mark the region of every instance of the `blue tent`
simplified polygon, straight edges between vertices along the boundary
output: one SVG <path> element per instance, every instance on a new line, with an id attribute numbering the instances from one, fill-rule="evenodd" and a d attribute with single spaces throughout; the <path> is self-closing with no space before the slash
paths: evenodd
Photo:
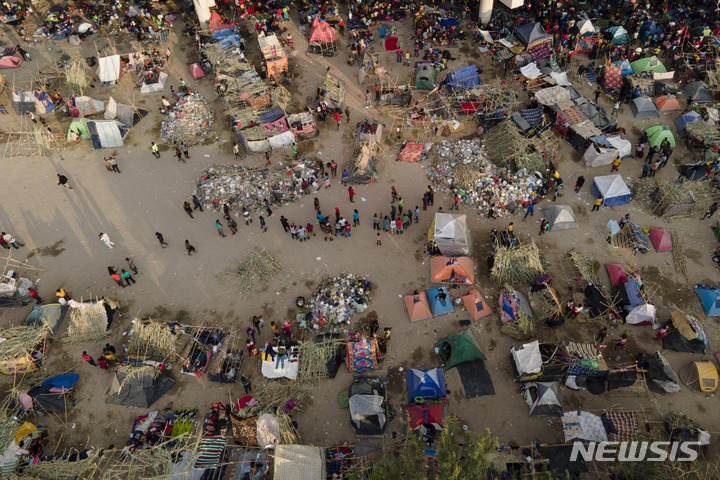
<path id="1" fill-rule="evenodd" d="M 454 308 L 446 287 L 431 288 L 425 291 L 428 299 L 433 316 L 437 316 L 454 311 Z"/>
<path id="2" fill-rule="evenodd" d="M 481 82 L 477 72 L 477 68 L 474 64 L 469 66 L 462 68 L 453 73 L 449 73 L 446 75 L 445 82 L 449 90 L 452 91 L 456 89 L 470 89 L 481 84 Z"/>
<path id="3" fill-rule="evenodd" d="M 411 369 L 406 371 L 406 376 L 408 387 L 409 402 L 413 402 L 415 398 L 419 397 L 426 398 L 441 398 L 446 396 L 446 392 L 443 369 L 435 368 L 430 370 Z"/>
<path id="4" fill-rule="evenodd" d="M 683 133 L 687 124 L 698 120 L 702 120 L 702 116 L 698 113 L 694 111 L 690 111 L 682 115 L 675 120 L 679 133 Z"/>
<path id="5" fill-rule="evenodd" d="M 626 30 L 621 26 L 614 26 L 607 29 L 606 31 L 612 35 L 612 43 L 616 45 L 624 45 L 629 43 L 629 38 Z"/>
<path id="6" fill-rule="evenodd" d="M 629 74 L 633 74 L 633 70 L 630 65 L 630 62 L 626 59 L 622 59 L 624 60 L 618 60 L 614 62 L 611 63 L 611 66 L 620 67 L 621 69 L 621 76 L 623 77 Z"/>
<path id="7" fill-rule="evenodd" d="M 619 174 L 604 176 L 598 176 L 594 178 L 593 183 L 591 187 L 591 191 L 595 198 L 602 198 L 604 206 L 615 206 L 624 205 L 630 202 L 631 198 L 631 192 Z"/>
<path id="8" fill-rule="evenodd" d="M 712 289 L 704 287 L 696 287 L 696 292 L 704 308 L 706 315 L 711 316 L 720 316 L 720 289 Z"/>

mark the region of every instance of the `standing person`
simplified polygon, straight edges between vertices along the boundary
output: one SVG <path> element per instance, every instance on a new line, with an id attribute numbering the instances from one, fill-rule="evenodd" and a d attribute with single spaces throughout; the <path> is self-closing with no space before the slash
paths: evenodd
<path id="1" fill-rule="evenodd" d="M 701 220 L 703 220 L 706 218 L 710 218 L 714 215 L 718 208 L 718 202 L 714 202 L 705 212 Z"/>
<path id="2" fill-rule="evenodd" d="M 349 123 L 350 119 L 350 111 L 348 107 L 346 106 L 344 111 L 346 118 L 346 123 Z"/>
<path id="3" fill-rule="evenodd" d="M 392 198 L 391 203 L 393 203 L 397 200 L 398 194 L 397 190 L 396 190 L 395 186 L 392 186 L 391 189 L 391 196 Z"/>
<path id="4" fill-rule="evenodd" d="M 289 228 L 291 235 L 291 239 L 298 239 L 298 235 L 297 230 L 294 224 L 292 222 L 289 227 Z"/>
<path id="5" fill-rule="evenodd" d="M 185 201 L 183 204 L 183 208 L 188 215 L 192 218 L 194 219 L 193 212 L 193 210 L 189 202 Z"/>
<path id="6" fill-rule="evenodd" d="M 615 350 L 619 349 L 623 349 L 626 345 L 628 340 L 628 335 L 625 333 L 623 333 L 619 342 L 616 344 L 615 349 Z"/>
<path id="7" fill-rule="evenodd" d="M 249 223 L 252 223 L 252 219 L 250 217 L 250 213 L 246 206 L 243 206 L 242 211 L 243 216 L 245 220 L 246 225 L 249 225 Z M 272 214 L 272 211 L 269 211 L 269 216 Z M 269 210 L 269 206 L 268 209 Z"/>
<path id="8" fill-rule="evenodd" d="M 410 66 L 411 62 L 410 63 L 411 57 L 411 55 L 409 49 L 407 52 L 406 50 L 405 57 L 406 65 L 409 66 Z"/>
<path id="9" fill-rule="evenodd" d="M 62 186 L 64 188 L 69 190 L 73 190 L 73 189 L 68 183 L 68 179 L 65 175 L 59 174 L 57 174 L 58 180 L 58 185 Z"/>
<path id="10" fill-rule="evenodd" d="M 314 208 L 316 212 L 320 212 L 320 203 L 318 198 L 316 196 L 314 199 Z"/>
<path id="11" fill-rule="evenodd" d="M 336 177 L 337 173 L 337 163 L 333 160 L 330 165 L 331 172 L 331 176 L 334 177 Z"/>
<path id="12" fill-rule="evenodd" d="M 599 96 L 601 95 L 602 91 L 600 85 L 599 87 L 599 84 L 594 93 L 594 102 L 597 104 Z"/>
<path id="13" fill-rule="evenodd" d="M 591 211 L 599 211 L 603 201 L 602 197 L 600 197 L 595 200 L 594 205 Z"/>
<path id="14" fill-rule="evenodd" d="M 192 256 L 193 253 L 197 253 L 197 251 L 194 246 L 191 245 L 189 241 L 189 240 L 186 239 L 185 242 L 185 247 L 187 251 L 188 255 L 188 256 Z"/>
<path id="15" fill-rule="evenodd" d="M 226 221 L 231 232 L 231 235 L 236 235 L 238 231 L 237 224 L 233 218 L 229 216 L 226 216 Z"/>
<path id="16" fill-rule="evenodd" d="M 250 394 L 252 389 L 251 381 L 244 376 L 241 376 L 241 382 L 244 389 L 245 394 Z"/>
<path id="17" fill-rule="evenodd" d="M 381 234 L 379 231 L 376 236 L 376 244 L 377 246 L 381 246 Z"/>
<path id="18" fill-rule="evenodd" d="M 381 98 L 381 93 L 380 88 L 378 84 L 376 84 L 374 88 L 375 90 L 375 100 L 378 104 L 380 102 Z"/>
<path id="19" fill-rule="evenodd" d="M 650 163 L 645 163 L 643 166 L 642 173 L 640 177 L 641 179 L 644 178 L 648 177 L 651 170 L 652 164 Z"/>
<path id="20" fill-rule="evenodd" d="M 585 182 L 584 176 L 580 175 L 576 181 L 575 190 L 576 193 L 578 193 L 584 184 Z"/>
<path id="21" fill-rule="evenodd" d="M 160 158 L 160 154 L 158 145 L 153 142 L 151 142 L 151 151 L 155 158 Z"/>
<path id="22" fill-rule="evenodd" d="M 114 243 L 110 241 L 110 239 L 107 233 L 100 232 L 98 236 L 101 241 L 103 241 L 108 248 L 112 250 Z"/>
<path id="23" fill-rule="evenodd" d="M 459 198 L 460 198 L 457 192 L 456 192 L 453 198 L 453 204 L 451 205 L 450 210 L 457 209 L 455 210 L 459 210 Z"/>
<path id="24" fill-rule="evenodd" d="M 186 159 L 190 159 L 188 150 L 187 147 L 183 144 L 185 143 L 181 141 L 179 145 L 180 150 L 181 150 L 184 155 Z"/>
<path id="25" fill-rule="evenodd" d="M 337 130 L 339 130 L 341 123 L 341 113 L 337 111 L 335 112 L 334 112 L 333 116 L 336 122 L 337 128 Z"/>
<path id="26" fill-rule="evenodd" d="M 10 234 L 5 232 L 1 232 L 0 234 L 5 242 L 16 249 L 20 249 L 18 248 L 25 245 L 22 243 L 17 240 Z"/>
<path id="27" fill-rule="evenodd" d="M 332 228 L 329 221 L 326 221 L 323 228 L 325 234 L 324 241 L 328 240 L 329 237 L 330 241 L 334 241 L 333 233 Z"/>
<path id="28" fill-rule="evenodd" d="M 524 222 L 528 215 L 533 216 L 534 216 L 534 212 L 535 208 L 532 202 L 530 202 L 527 207 L 525 216 L 524 216 L 523 220 Z"/>
<path id="29" fill-rule="evenodd" d="M 5 249 L 10 249 L 10 247 L 2 236 L 0 236 L 0 245 Z"/>
<path id="30" fill-rule="evenodd" d="M 138 274 L 138 270 L 133 259 L 129 257 L 126 257 L 125 259 L 126 263 L 127 261 L 128 267 L 133 273 L 137 275 Z"/>
<path id="31" fill-rule="evenodd" d="M 376 212 L 373 216 L 373 230 L 380 230 L 380 218 Z"/>
<path id="32" fill-rule="evenodd" d="M 341 179 L 343 185 L 347 185 L 349 175 L 346 169 L 343 169 L 341 176 L 342 176 Z"/>
<path id="33" fill-rule="evenodd" d="M 349 223 L 347 223 L 344 227 L 344 236 L 347 238 L 351 236 L 351 227 Z"/>
<path id="34" fill-rule="evenodd" d="M 289 230 L 289 223 L 287 219 L 283 216 L 281 216 L 280 219 L 280 221 L 282 225 L 285 232 L 288 232 Z"/>
<path id="35" fill-rule="evenodd" d="M 554 196 L 552 201 L 555 202 L 564 184 L 562 178 L 557 178 L 557 181 L 555 189 Z"/>
<path id="36" fill-rule="evenodd" d="M 398 215 L 402 216 L 403 210 L 404 202 L 402 197 L 399 197 L 398 202 Z"/>
<path id="37" fill-rule="evenodd" d="M 429 205 L 432 206 L 434 205 L 434 192 L 433 188 L 429 185 L 427 186 L 427 190 Z"/>
<path id="38" fill-rule="evenodd" d="M 639 142 L 636 147 L 636 150 L 635 157 L 639 159 L 642 159 L 644 154 L 644 144 L 643 142 Z"/>
<path id="39" fill-rule="evenodd" d="M 355 209 L 353 213 L 353 226 L 358 226 L 359 224 L 359 213 L 357 209 Z"/>
<path id="40" fill-rule="evenodd" d="M 391 214 L 390 218 L 393 220 L 395 220 L 396 214 L 396 207 L 395 205 L 391 205 Z"/>
<path id="41" fill-rule="evenodd" d="M 659 340 L 667 334 L 669 327 L 666 323 L 666 325 L 664 325 L 659 329 L 655 338 L 655 340 Z"/>
<path id="42" fill-rule="evenodd" d="M 131 273 L 132 272 L 121 269 L 120 277 L 123 279 L 127 282 L 127 286 L 131 286 L 130 285 L 132 281 L 133 284 L 136 283 L 135 279 L 133 278 Z"/>
<path id="43" fill-rule="evenodd" d="M 397 234 L 403 234 L 404 232 L 404 228 L 403 223 L 401 218 L 399 218 L 395 221 L 396 231 L 397 229 Z"/>
<path id="44" fill-rule="evenodd" d="M 540 231 L 539 233 L 540 237 L 545 231 L 545 229 L 548 223 L 546 219 L 544 218 L 542 218 L 540 226 Z"/>
<path id="45" fill-rule="evenodd" d="M 179 147 L 176 147 L 175 150 L 175 154 L 178 159 L 179 162 L 181 162 L 185 163 L 185 159 L 184 161 L 182 152 Z"/>
<path id="46" fill-rule="evenodd" d="M 270 158 L 270 154 L 269 152 L 265 152 L 265 156 L 267 164 L 268 165 L 272 164 L 271 163 Z"/>
<path id="47" fill-rule="evenodd" d="M 619 154 L 612 163 L 611 173 L 615 171 L 618 171 L 618 169 L 620 165 L 622 160 L 620 159 Z"/>
<path id="48" fill-rule="evenodd" d="M 600 346 L 606 337 L 608 332 L 607 327 L 602 327 L 598 332 L 595 339 L 595 343 L 599 346 Z"/>
<path id="49" fill-rule="evenodd" d="M 83 351 L 82 356 L 83 360 L 84 360 L 89 364 L 93 366 L 97 366 L 92 356 L 91 356 L 85 351 Z"/>
<path id="50" fill-rule="evenodd" d="M 203 212 L 203 207 L 202 203 L 197 196 L 198 195 L 193 195 L 192 199 L 195 211 L 196 210 L 200 209 L 200 212 Z"/>
<path id="51" fill-rule="evenodd" d="M 234 159 L 237 160 L 239 159 L 240 155 L 239 149 L 239 145 L 236 143 L 234 143 L 233 146 L 233 151 Z"/>
<path id="52" fill-rule="evenodd" d="M 365 99 L 366 107 L 365 107 L 366 109 L 370 107 L 371 105 L 372 97 L 369 91 L 370 90 L 366 90 Z"/>
<path id="53" fill-rule="evenodd" d="M 419 223 L 419 217 L 420 211 L 419 206 L 416 206 L 414 212 L 414 221 L 415 223 Z M 492 209 L 491 210 L 492 212 Z"/>
<path id="54" fill-rule="evenodd" d="M 292 151 L 294 160 L 297 160 L 298 156 L 298 152 L 297 147 L 295 143 L 293 143 L 292 146 Z"/>
<path id="55" fill-rule="evenodd" d="M 349 199 L 351 203 L 355 203 L 354 202 L 353 198 L 355 193 L 351 185 L 349 188 L 348 186 L 348 191 Z"/>
<path id="56" fill-rule="evenodd" d="M 224 238 L 226 236 L 223 229 L 222 224 L 221 224 L 219 219 L 217 219 L 215 223 L 215 227 L 216 227 L 218 232 L 220 236 Z"/>
<path id="57" fill-rule="evenodd" d="M 161 245 L 162 248 L 166 248 L 167 247 L 167 243 L 164 240 L 164 239 L 163 235 L 159 232 L 155 232 L 155 235 Z"/>
<path id="58" fill-rule="evenodd" d="M 267 231 L 266 222 L 263 216 L 261 214 L 259 217 L 259 222 L 261 229 L 261 231 L 265 232 Z"/>
<path id="59" fill-rule="evenodd" d="M 612 113 L 613 116 L 617 117 L 620 107 L 620 101 L 618 100 L 614 105 Z"/>
<path id="60" fill-rule="evenodd" d="M 661 163 L 660 160 L 657 160 L 653 162 L 651 166 L 649 177 L 654 177 Z"/>
<path id="61" fill-rule="evenodd" d="M 247 335 L 251 337 L 254 343 L 255 341 L 256 343 L 255 330 L 253 326 L 251 326 L 246 329 L 246 331 Z"/>

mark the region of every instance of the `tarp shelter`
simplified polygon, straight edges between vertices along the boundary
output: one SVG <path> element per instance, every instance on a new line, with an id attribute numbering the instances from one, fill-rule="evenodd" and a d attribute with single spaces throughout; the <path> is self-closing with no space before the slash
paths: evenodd
<path id="1" fill-rule="evenodd" d="M 446 74 L 445 82 L 448 89 L 451 91 L 466 89 L 471 89 L 482 84 L 478 75 L 478 74 L 476 65 L 470 65 L 460 69 L 455 72 Z"/>
<path id="2" fill-rule="evenodd" d="M 338 41 L 338 35 L 335 29 L 326 21 L 320 18 L 320 16 L 316 16 L 311 25 L 308 43 L 316 42 L 321 44 L 326 43 L 332 43 Z"/>
<path id="3" fill-rule="evenodd" d="M 31 91 L 16 91 L 12 90 L 12 96 L 13 108 L 18 115 L 25 115 L 30 112 L 36 112 L 36 99 Z"/>
<path id="4" fill-rule="evenodd" d="M 121 132 L 116 122 L 111 120 L 104 120 L 100 121 L 91 121 L 87 122 L 87 126 L 94 149 L 111 148 L 115 148 L 123 146 L 123 140 Z"/>
<path id="5" fill-rule="evenodd" d="M 67 140 L 71 140 L 75 141 L 81 138 L 84 139 L 90 139 L 90 133 L 88 129 L 87 120 L 84 118 L 78 118 L 72 120 L 69 127 L 67 136 Z"/>
<path id="6" fill-rule="evenodd" d="M 500 315 L 502 325 L 515 322 L 518 318 L 518 313 L 523 313 L 529 317 L 532 317 L 532 311 L 529 303 L 525 297 L 519 292 L 515 290 L 503 288 L 499 296 L 498 302 L 501 309 Z"/>
<path id="7" fill-rule="evenodd" d="M 522 25 L 515 28 L 515 32 L 517 36 L 523 43 L 527 45 L 529 49 L 541 43 L 552 40 L 552 35 L 545 32 L 539 22 L 535 22 Z"/>
<path id="8" fill-rule="evenodd" d="M 347 359 L 348 371 L 353 372 L 362 372 L 375 370 L 379 368 L 377 341 L 373 338 L 362 338 L 357 341 L 348 341 L 346 346 L 347 352 Z"/>
<path id="9" fill-rule="evenodd" d="M 31 389 L 25 394 L 20 395 L 19 402 L 25 410 L 33 409 L 36 411 L 48 413 L 63 413 L 67 412 L 66 393 L 76 384 L 79 379 L 79 375 L 75 373 L 67 372 L 44 380 L 42 384 Z"/>
<path id="10" fill-rule="evenodd" d="M 655 56 L 651 56 L 631 62 L 630 65 L 633 70 L 633 73 L 637 74 L 643 72 L 666 73 L 667 71 L 663 63 Z"/>
<path id="11" fill-rule="evenodd" d="M 354 380 L 348 391 L 348 395 L 351 425 L 357 437 L 374 438 L 381 438 L 387 426 L 388 403 L 386 389 L 384 383 L 376 377 L 361 377 Z"/>
<path id="12" fill-rule="evenodd" d="M 433 316 L 437 316 L 452 312 L 455 310 L 447 288 L 443 286 L 444 287 L 433 288 L 426 290 L 426 293 Z"/>
<path id="13" fill-rule="evenodd" d="M 441 283 L 471 285 L 474 283 L 474 264 L 471 258 L 467 257 L 453 257 L 437 256 L 431 258 L 430 265 L 431 272 L 430 279 L 430 283 Z"/>
<path id="14" fill-rule="evenodd" d="M 465 295 L 461 297 L 461 299 L 467 311 L 474 321 L 491 314 L 492 312 L 489 306 L 485 301 L 477 289 L 472 289 Z"/>
<path id="15" fill-rule="evenodd" d="M 620 67 L 621 71 L 621 76 L 624 77 L 629 74 L 633 74 L 633 71 L 629 61 L 626 59 L 622 59 L 624 60 L 618 60 L 614 62 L 611 63 L 611 66 L 616 67 Z"/>
<path id="16" fill-rule="evenodd" d="M 470 330 L 465 330 L 463 333 L 444 337 L 439 340 L 436 344 L 439 348 L 439 353 L 444 363 L 444 367 L 446 370 L 454 367 L 462 363 L 477 360 L 484 360 L 485 357 L 477 341 Z"/>
<path id="17" fill-rule="evenodd" d="M 597 137 L 591 137 L 591 141 L 583 157 L 583 161 L 586 166 L 596 167 L 610 165 L 617 157 L 624 158 L 631 154 L 631 146 L 630 142 L 620 137 L 609 138 L 604 136 Z"/>
<path id="18" fill-rule="evenodd" d="M 653 228 L 649 229 L 649 235 L 652 242 L 657 252 L 664 251 L 668 251 L 672 250 L 672 242 L 670 236 L 666 232 L 664 228 L 660 227 L 661 228 Z"/>
<path id="19" fill-rule="evenodd" d="M 428 370 L 410 369 L 406 371 L 406 378 L 408 386 L 408 392 L 409 402 L 413 402 L 419 397 L 426 399 L 433 399 L 445 397 L 446 393 L 444 374 L 443 370 L 439 368 Z"/>
<path id="20" fill-rule="evenodd" d="M 324 448 L 306 445 L 286 444 L 279 444 L 275 446 L 274 459 L 274 480 L 317 480 L 325 477 L 325 455 Z"/>
<path id="21" fill-rule="evenodd" d="M 559 384 L 556 382 L 533 382 L 525 385 L 524 398 L 530 407 L 529 416 L 559 416 L 562 412 L 562 403 L 559 390 Z"/>
<path id="22" fill-rule="evenodd" d="M 436 81 L 437 71 L 433 68 L 425 66 L 425 67 L 417 69 L 415 73 L 415 87 L 419 89 L 426 90 L 433 90 L 436 86 Z"/>
<path id="23" fill-rule="evenodd" d="M 550 226 L 550 231 L 556 231 L 576 228 L 578 227 L 571 207 L 566 205 L 553 205 L 542 210 Z"/>
<path id="24" fill-rule="evenodd" d="M 627 325 L 640 326 L 646 326 L 654 324 L 656 316 L 656 308 L 654 305 L 647 303 L 643 303 L 632 308 L 628 313 L 625 322 Z"/>
<path id="25" fill-rule="evenodd" d="M 98 67 L 97 71 L 98 77 L 101 82 L 116 82 L 121 77 L 121 59 L 120 55 L 110 55 L 112 56 L 99 57 L 98 62 Z"/>
<path id="26" fill-rule="evenodd" d="M 147 110 L 136 108 L 116 102 L 111 96 L 105 108 L 104 117 L 107 120 L 115 120 L 124 127 L 131 127 L 135 125 L 148 114 Z"/>
<path id="27" fill-rule="evenodd" d="M 424 150 L 425 144 L 419 143 L 413 143 L 407 142 L 400 153 L 396 159 L 396 161 L 401 161 L 414 163 L 420 161 Z"/>
<path id="28" fill-rule="evenodd" d="M 415 405 L 410 404 L 405 406 L 409 419 L 408 427 L 412 430 L 422 429 L 422 427 L 428 428 L 432 427 L 433 430 L 437 432 L 444 428 L 444 411 L 443 404 L 437 404 Z"/>
<path id="29" fill-rule="evenodd" d="M 629 37 L 627 31 L 621 26 L 614 26 L 607 29 L 606 32 L 610 34 L 610 37 L 613 44 L 618 45 L 624 45 L 629 43 Z"/>
<path id="30" fill-rule="evenodd" d="M 607 66 L 604 70 L 603 84 L 605 89 L 614 90 L 618 90 L 622 88 L 622 72 L 621 67 L 613 66 Z"/>
<path id="31" fill-rule="evenodd" d="M 583 440 L 593 442 L 608 442 L 607 434 L 601 417 L 585 411 L 573 411 L 563 413 L 561 419 L 566 443 L 575 440 Z"/>
<path id="32" fill-rule="evenodd" d="M 708 393 L 712 393 L 717 389 L 718 383 L 718 372 L 714 364 L 708 361 L 693 361 L 680 371 L 680 377 L 686 385 L 691 386 L 697 383 L 697 387 L 703 392 Z"/>
<path id="33" fill-rule="evenodd" d="M 670 313 L 673 329 L 668 333 L 662 337 L 662 347 L 665 349 L 688 353 L 704 354 L 710 347 L 704 327 L 697 318 L 676 310 Z"/>
<path id="34" fill-rule="evenodd" d="M 165 85 L 167 81 L 168 75 L 164 72 L 160 72 L 158 76 L 158 81 L 154 83 L 143 83 L 140 89 L 140 93 L 151 93 L 164 91 Z"/>
<path id="35" fill-rule="evenodd" d="M 405 307 L 411 322 L 432 318 L 432 312 L 425 292 L 421 292 L 416 295 L 407 295 L 404 297 Z"/>
<path id="36" fill-rule="evenodd" d="M 175 381 L 161 372 L 156 371 L 153 367 L 145 366 L 141 367 L 128 367 L 115 370 L 106 403 L 144 408 L 148 408 L 157 400 L 174 386 Z"/>
<path id="37" fill-rule="evenodd" d="M 578 55 L 589 55 L 593 47 L 598 43 L 599 39 L 594 37 L 578 37 L 575 47 L 572 53 L 573 56 Z"/>
<path id="38" fill-rule="evenodd" d="M 79 96 L 68 101 L 69 116 L 74 118 L 81 117 L 85 117 L 104 111 L 104 103 L 101 101 L 93 99 L 87 96 Z"/>
<path id="39" fill-rule="evenodd" d="M 652 391 L 658 393 L 676 393 L 680 391 L 679 379 L 676 372 L 672 368 L 670 364 L 660 352 L 657 352 L 647 359 L 646 368 L 646 379 L 648 388 Z"/>
<path id="40" fill-rule="evenodd" d="M 429 241 L 435 243 L 442 254 L 446 256 L 466 256 L 470 254 L 471 246 L 470 231 L 467 225 L 467 220 L 466 215 L 460 214 L 436 213 L 434 220 L 429 232 Z"/>
<path id="41" fill-rule="evenodd" d="M 191 74 L 194 79 L 198 79 L 203 77 L 206 75 L 205 74 L 201 66 L 200 62 L 196 62 L 198 63 L 194 63 L 189 66 L 189 70 Z"/>
<path id="42" fill-rule="evenodd" d="M 21 57 L 15 56 L 9 55 L 11 56 L 5 56 L 0 59 L 0 69 L 11 68 L 18 68 L 23 61 Z"/>
<path id="43" fill-rule="evenodd" d="M 25 325 L 44 325 L 52 330 L 53 334 L 57 334 L 68 309 L 68 305 L 54 304 L 46 304 L 44 305 L 37 305 L 33 306 L 33 309 L 26 319 Z"/>
<path id="44" fill-rule="evenodd" d="M 683 133 L 685 129 L 687 124 L 696 121 L 704 119 L 701 115 L 693 110 L 686 113 L 678 117 L 675 121 L 677 128 L 679 133 Z"/>
<path id="45" fill-rule="evenodd" d="M 659 113 L 657 107 L 650 97 L 644 96 L 640 96 L 631 100 L 629 105 L 630 109 L 634 116 L 634 118 L 645 118 L 658 117 Z"/>
<path id="46" fill-rule="evenodd" d="M 647 133 L 649 143 L 651 147 L 656 147 L 660 148 L 664 140 L 667 139 L 671 147 L 675 148 L 676 144 L 674 136 L 670 130 L 666 125 L 657 125 L 649 128 L 645 130 L 646 135 Z"/>
<path id="47" fill-rule="evenodd" d="M 715 101 L 711 91 L 705 83 L 701 81 L 696 81 L 686 85 L 683 89 L 684 93 L 688 98 L 692 99 L 693 103 L 714 103 Z"/>
<path id="48" fill-rule="evenodd" d="M 540 350 L 539 343 L 536 339 L 535 341 L 521 345 L 511 347 L 511 353 L 518 375 L 521 376 L 536 374 L 540 373 L 542 370 L 542 356 Z"/>
<path id="49" fill-rule="evenodd" d="M 279 364 L 274 360 L 272 356 L 262 351 L 261 356 L 262 362 L 261 367 L 261 371 L 264 377 L 273 379 L 280 378 L 286 378 L 290 380 L 294 380 L 297 378 L 299 370 L 299 364 L 297 352 L 291 354 L 288 350 L 288 355 L 284 362 Z M 273 347 L 276 352 L 278 347 Z"/>
<path id="50" fill-rule="evenodd" d="M 292 114 L 287 116 L 287 121 L 293 134 L 298 141 L 302 140 L 315 138 L 320 134 L 315 124 L 313 115 L 309 112 L 299 112 L 301 113 Z"/>
<path id="51" fill-rule="evenodd" d="M 682 111 L 683 108 L 678 101 L 675 96 L 669 95 L 666 95 L 655 98 L 654 102 L 659 112 L 665 113 L 670 112 Z"/>
<path id="52" fill-rule="evenodd" d="M 626 282 L 627 281 L 627 277 L 622 266 L 618 264 L 606 264 L 605 266 L 609 276 L 612 287 L 616 287 Z"/>
<path id="53" fill-rule="evenodd" d="M 594 178 L 591 190 L 595 198 L 602 198 L 604 206 L 615 206 L 624 205 L 630 202 L 631 198 L 631 192 L 619 174 L 604 176 L 598 176 Z"/>
<path id="54" fill-rule="evenodd" d="M 720 316 L 720 289 L 711 289 L 709 288 L 696 286 L 695 290 L 703 306 L 707 316 Z"/>

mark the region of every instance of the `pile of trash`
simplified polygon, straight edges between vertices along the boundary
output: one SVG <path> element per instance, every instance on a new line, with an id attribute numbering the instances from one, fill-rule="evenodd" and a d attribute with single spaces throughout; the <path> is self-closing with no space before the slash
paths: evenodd
<path id="1" fill-rule="evenodd" d="M 432 146 L 430 157 L 434 157 L 432 165 L 428 167 L 428 174 L 436 190 L 451 193 L 457 191 L 464 205 L 478 209 L 478 214 L 486 215 L 492 206 L 497 217 L 512 215 L 518 207 L 529 204 L 538 196 L 542 197 L 547 193 L 548 185 L 541 172 L 521 170 L 513 174 L 507 169 L 498 167 L 489 160 L 484 147 L 478 139 L 471 140 L 445 141 Z"/>
<path id="2" fill-rule="evenodd" d="M 276 205 L 295 201 L 321 188 L 320 175 L 317 162 L 304 160 L 298 161 L 293 161 L 274 170 L 236 165 L 213 166 L 203 171 L 193 193 L 207 204 L 222 205 L 226 203 L 231 207 L 240 210 L 246 207 L 248 211 L 259 211 L 266 208 L 266 199 L 268 205 Z"/>
<path id="3" fill-rule="evenodd" d="M 350 316 L 356 313 L 362 313 L 368 306 L 370 300 L 371 284 L 367 278 L 347 273 L 343 273 L 333 277 L 327 277 L 322 280 L 305 307 L 305 318 L 306 324 L 316 330 L 323 331 L 336 331 L 343 324 L 350 324 Z"/>
<path id="4" fill-rule="evenodd" d="M 195 145 L 201 141 L 203 136 L 210 130 L 213 122 L 213 117 L 210 108 L 202 95 L 195 93 L 191 93 L 180 98 L 169 114 L 169 119 L 162 122 L 160 134 L 162 140 L 166 143 L 172 145 L 178 145 L 181 141 L 187 146 Z"/>

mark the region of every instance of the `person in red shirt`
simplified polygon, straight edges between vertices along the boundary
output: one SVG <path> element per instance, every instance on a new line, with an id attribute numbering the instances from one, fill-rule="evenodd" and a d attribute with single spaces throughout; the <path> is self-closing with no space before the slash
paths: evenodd
<path id="1" fill-rule="evenodd" d="M 341 115 L 340 113 L 336 111 L 333 115 L 335 120 L 336 120 L 337 128 L 339 130 L 341 122 Z"/>
<path id="2" fill-rule="evenodd" d="M 354 202 L 353 198 L 355 193 L 353 188 L 351 187 L 352 186 L 348 187 L 348 192 L 349 198 L 351 203 L 355 203 Z"/>

